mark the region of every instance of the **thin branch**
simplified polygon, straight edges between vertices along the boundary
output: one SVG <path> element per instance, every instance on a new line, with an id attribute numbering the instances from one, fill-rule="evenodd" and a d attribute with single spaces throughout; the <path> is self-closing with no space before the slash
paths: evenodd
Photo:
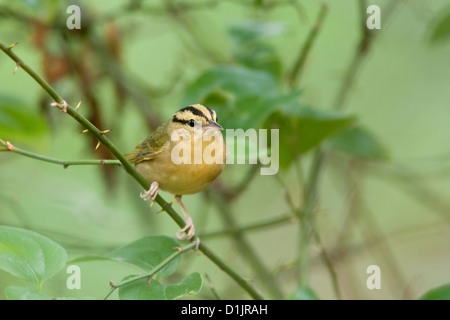
<path id="1" fill-rule="evenodd" d="M 360 19 L 361 36 L 349 66 L 344 76 L 344 79 L 338 92 L 334 103 L 334 107 L 337 111 L 343 109 L 353 86 L 357 75 L 362 63 L 368 54 L 375 38 L 376 34 L 380 33 L 382 30 L 369 30 L 366 26 L 366 21 L 367 17 L 366 15 L 367 5 L 365 0 L 359 0 L 359 4 L 358 7 Z M 390 16 L 394 9 L 401 1 L 390 1 L 390 4 L 383 11 L 383 23 L 386 24 L 387 18 Z"/>
<path id="2" fill-rule="evenodd" d="M 342 296 L 336 271 L 333 265 L 333 262 L 330 256 L 327 251 L 326 251 L 321 239 L 320 235 L 317 229 L 313 229 L 315 240 L 319 247 L 320 251 L 320 255 L 322 260 L 325 264 L 330 274 L 331 279 L 335 293 L 338 299 L 341 300 Z"/>
<path id="3" fill-rule="evenodd" d="M 317 36 L 325 18 L 328 11 L 328 6 L 324 3 L 322 3 L 321 8 L 316 21 L 300 51 L 292 71 L 288 76 L 288 83 L 291 88 L 295 88 L 298 83 L 304 67 L 305 63 Z"/>
<path id="4" fill-rule="evenodd" d="M 150 185 L 145 179 L 126 158 L 114 144 L 105 136 L 104 132 L 98 129 L 74 108 L 65 102 L 61 96 L 40 76 L 20 59 L 16 54 L 11 51 L 12 47 L 6 46 L 0 41 L 0 49 L 3 51 L 35 80 L 56 102 L 55 106 L 72 117 L 90 132 L 106 147 L 107 147 L 120 162 L 128 174 L 132 176 L 145 190 L 149 189 Z M 263 299 L 263 296 L 240 275 L 231 268 L 220 258 L 210 250 L 201 242 L 198 249 L 222 270 L 232 278 L 251 296 L 255 299 Z M 181 216 L 173 209 L 171 205 L 158 195 L 155 200 L 161 207 L 163 211 L 167 212 L 177 225 L 181 227 L 185 227 L 185 222 Z"/>
<path id="5" fill-rule="evenodd" d="M 225 229 L 227 230 L 220 230 L 208 232 L 198 235 L 203 239 L 208 238 L 212 238 L 216 237 L 225 236 L 232 234 L 233 232 L 246 233 L 250 231 L 255 231 L 260 230 L 264 228 L 270 227 L 291 221 L 296 217 L 291 213 L 287 213 L 276 217 L 257 222 L 243 226 L 237 228 L 233 230 Z"/>
<path id="6" fill-rule="evenodd" d="M 42 155 L 30 152 L 19 148 L 6 141 L 0 139 L 0 145 L 6 146 L 6 149 L 0 149 L 0 151 L 7 151 L 23 155 L 24 156 L 38 160 L 55 164 L 63 165 L 66 168 L 71 165 L 121 165 L 120 161 L 116 160 L 108 160 L 104 159 L 98 160 L 63 160 L 52 158 Z M 7 145 L 11 146 L 8 149 Z"/>
<path id="7" fill-rule="evenodd" d="M 323 170 L 324 159 L 329 152 L 320 147 L 314 156 L 312 163 L 312 167 L 310 177 L 305 188 L 305 192 L 304 196 L 305 200 L 303 211 L 304 212 L 303 233 L 299 240 L 299 285 L 303 285 L 307 283 L 308 269 L 308 257 L 309 259 L 308 245 L 311 234 L 314 232 L 313 218 L 314 209 L 317 199 L 316 191 L 318 182 L 319 172 Z M 343 109 L 347 96 L 353 84 L 355 76 L 364 58 L 366 57 L 373 42 L 374 33 L 369 31 L 366 27 L 365 20 L 365 10 L 366 12 L 365 0 L 359 0 L 359 10 L 362 35 L 352 61 L 347 70 L 345 77 L 334 104 L 334 107 L 337 111 Z M 384 21 L 386 21 L 386 10 L 390 15 L 398 1 L 392 1 L 390 6 L 385 10 Z"/>
<path id="8" fill-rule="evenodd" d="M 111 282 L 111 289 L 104 299 L 105 300 L 117 289 L 132 282 L 151 277 L 172 261 L 183 253 L 184 253 L 192 249 L 196 246 L 196 243 L 192 243 L 176 251 L 162 261 L 150 271 L 149 272 L 132 278 L 127 280 L 125 280 L 117 284 Z"/>
<path id="9" fill-rule="evenodd" d="M 216 300 L 222 300 L 219 295 L 215 289 L 214 285 L 213 285 L 212 281 L 207 273 L 205 273 L 205 277 L 209 283 L 209 287 L 211 291 L 212 294 Z"/>
<path id="10" fill-rule="evenodd" d="M 302 210 L 303 213 L 300 220 L 299 241 L 299 258 L 298 281 L 299 286 L 303 286 L 308 284 L 309 258 L 309 244 L 311 237 L 314 233 L 315 224 L 314 221 L 314 214 L 318 199 L 317 189 L 320 175 L 325 155 L 323 149 L 319 148 L 314 155 L 309 177 L 304 188 L 304 199 L 305 199 Z"/>
<path id="11" fill-rule="evenodd" d="M 237 230 L 236 223 L 225 198 L 220 194 L 216 192 L 210 192 L 209 194 L 214 201 L 228 229 L 237 245 L 237 249 L 240 251 L 242 256 L 246 258 L 250 266 L 258 277 L 262 280 L 264 284 L 272 295 L 277 299 L 283 299 L 284 295 L 278 286 L 278 284 L 274 279 L 272 274 L 267 269 L 252 247 L 242 233 Z"/>

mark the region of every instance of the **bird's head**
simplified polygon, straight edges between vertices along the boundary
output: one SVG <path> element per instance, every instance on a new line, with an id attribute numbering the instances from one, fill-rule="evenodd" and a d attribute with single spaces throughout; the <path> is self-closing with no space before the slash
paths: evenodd
<path id="1" fill-rule="evenodd" d="M 223 130 L 222 126 L 217 123 L 217 116 L 215 111 L 208 107 L 198 104 L 194 104 L 181 109 L 175 113 L 172 119 L 172 123 L 175 129 L 185 129 L 193 133 L 195 129 L 202 129 L 202 131 L 209 130 Z"/>

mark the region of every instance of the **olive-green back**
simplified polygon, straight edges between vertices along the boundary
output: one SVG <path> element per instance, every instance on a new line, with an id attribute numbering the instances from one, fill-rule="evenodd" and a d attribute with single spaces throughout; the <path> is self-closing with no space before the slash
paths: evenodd
<path id="1" fill-rule="evenodd" d="M 128 160 L 132 163 L 139 163 L 139 162 L 153 159 L 155 156 L 161 152 L 161 148 L 171 139 L 168 133 L 168 128 L 170 121 L 167 121 L 160 126 L 146 139 L 141 143 L 131 152 L 125 155 Z"/>

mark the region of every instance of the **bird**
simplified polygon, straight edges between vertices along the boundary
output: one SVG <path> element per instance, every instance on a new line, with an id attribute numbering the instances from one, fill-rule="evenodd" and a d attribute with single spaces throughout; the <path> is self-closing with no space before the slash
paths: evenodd
<path id="1" fill-rule="evenodd" d="M 223 128 L 218 122 L 217 114 L 213 109 L 199 104 L 193 104 L 178 110 L 171 119 L 162 124 L 148 137 L 144 141 L 137 145 L 133 151 L 125 155 L 128 161 L 135 164 L 136 169 L 150 184 L 150 189 L 140 195 L 143 200 L 152 199 L 152 205 L 160 189 L 175 195 L 171 203 L 176 200 L 185 218 L 186 225 L 176 233 L 179 240 L 189 240 L 195 235 L 195 229 L 193 221 L 181 200 L 181 196 L 197 193 L 207 188 L 222 172 L 226 163 L 226 146 L 221 132 Z"/>

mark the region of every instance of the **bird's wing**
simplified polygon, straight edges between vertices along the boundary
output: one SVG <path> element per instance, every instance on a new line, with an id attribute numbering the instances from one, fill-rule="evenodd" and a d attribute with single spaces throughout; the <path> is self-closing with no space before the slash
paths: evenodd
<path id="1" fill-rule="evenodd" d="M 167 132 L 167 124 L 164 124 L 159 127 L 146 139 L 141 143 L 131 152 L 125 155 L 128 160 L 132 163 L 138 163 L 140 162 L 154 159 L 154 157 L 161 153 L 163 146 L 171 140 Z"/>

